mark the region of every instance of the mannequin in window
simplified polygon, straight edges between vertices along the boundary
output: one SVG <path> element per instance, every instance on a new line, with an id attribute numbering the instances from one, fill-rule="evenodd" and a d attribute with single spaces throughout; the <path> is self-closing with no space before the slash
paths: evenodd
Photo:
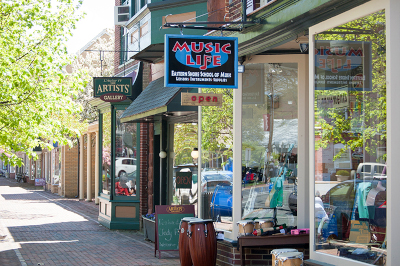
<path id="1" fill-rule="evenodd" d="M 128 196 L 130 195 L 129 192 L 127 184 L 126 186 L 127 180 L 126 178 L 121 178 L 120 180 L 115 183 L 115 191 L 116 195 L 123 195 Z"/>

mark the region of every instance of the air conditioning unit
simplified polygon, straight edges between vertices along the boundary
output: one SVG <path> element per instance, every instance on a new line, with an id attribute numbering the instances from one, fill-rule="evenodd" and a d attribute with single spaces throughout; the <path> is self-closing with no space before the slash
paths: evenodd
<path id="1" fill-rule="evenodd" d="M 248 14 L 252 12 L 258 8 L 260 7 L 260 0 L 247 0 L 246 3 L 246 14 Z"/>
<path id="2" fill-rule="evenodd" d="M 128 5 L 123 5 L 121 6 L 115 6 L 114 9 L 114 24 L 117 25 L 125 25 L 128 20 L 129 22 L 130 16 L 130 12 L 129 14 L 130 6 Z"/>

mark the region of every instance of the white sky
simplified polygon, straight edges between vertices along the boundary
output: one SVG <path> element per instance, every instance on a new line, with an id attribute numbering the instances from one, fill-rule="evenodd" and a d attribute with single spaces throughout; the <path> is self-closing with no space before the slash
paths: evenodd
<path id="1" fill-rule="evenodd" d="M 91 40 L 99 34 L 103 29 L 108 28 L 114 28 L 114 10 L 115 0 L 83 0 L 83 4 L 79 10 L 87 15 L 76 24 L 76 28 L 72 37 L 71 36 L 67 43 L 67 48 L 69 53 L 75 53 L 83 47 Z"/>

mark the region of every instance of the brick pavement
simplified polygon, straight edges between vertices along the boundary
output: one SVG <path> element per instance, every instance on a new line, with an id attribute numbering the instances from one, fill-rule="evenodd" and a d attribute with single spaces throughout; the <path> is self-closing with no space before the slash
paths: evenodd
<path id="1" fill-rule="evenodd" d="M 100 225 L 97 220 L 99 207 L 92 202 L 80 201 L 76 199 L 67 199 L 27 184 L 16 183 L 15 179 L 8 179 L 0 177 L 0 235 L 6 235 L 4 239 L 0 239 L 0 265 L 20 265 L 27 266 L 36 265 L 96 265 L 100 266 L 107 265 L 113 266 L 124 265 L 179 265 L 179 255 L 177 251 L 169 252 L 162 252 L 161 259 L 154 257 L 154 243 L 144 240 L 143 232 L 131 230 L 110 230 Z"/>

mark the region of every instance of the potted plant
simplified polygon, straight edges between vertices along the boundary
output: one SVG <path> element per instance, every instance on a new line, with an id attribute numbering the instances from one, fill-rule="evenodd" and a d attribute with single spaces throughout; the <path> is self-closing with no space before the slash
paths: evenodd
<path id="1" fill-rule="evenodd" d="M 342 182 L 346 180 L 350 179 L 350 173 L 349 171 L 351 170 L 338 170 L 336 173 L 336 177 L 338 182 Z"/>
<path id="2" fill-rule="evenodd" d="M 149 240 L 153 242 L 155 242 L 155 213 L 150 214 L 142 215 L 143 221 L 144 238 Z"/>

